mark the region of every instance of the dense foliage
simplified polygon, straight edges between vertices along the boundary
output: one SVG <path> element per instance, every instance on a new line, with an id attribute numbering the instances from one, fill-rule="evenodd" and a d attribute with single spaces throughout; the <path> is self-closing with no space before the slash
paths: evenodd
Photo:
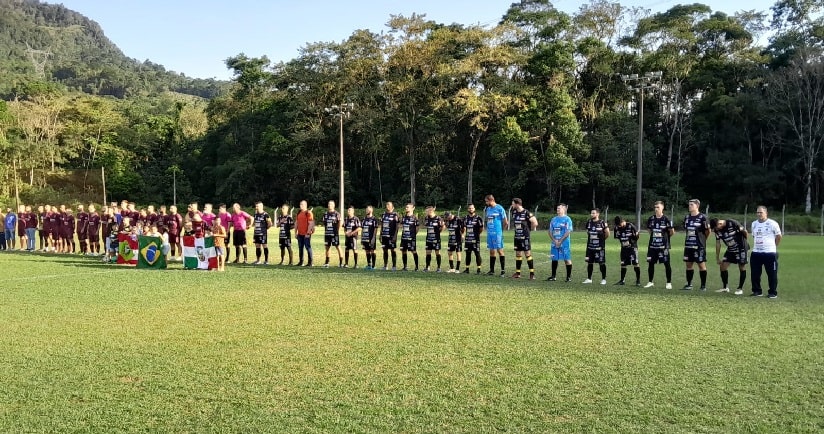
<path id="1" fill-rule="evenodd" d="M 35 17 L 23 31 L 52 36 L 52 47 L 58 47 L 56 35 L 94 35 L 99 46 L 66 43 L 65 58 L 55 59 L 45 82 L 33 81 L 23 53 L 10 51 L 15 79 L 1 79 L 9 101 L 0 111 L 5 157 L 2 175 L 11 181 L 16 174 L 33 187 L 52 185 L 48 175 L 59 169 L 105 169 L 112 172 L 109 193 L 142 201 L 171 201 L 171 179 L 175 175 L 178 194 L 203 200 L 278 203 L 306 198 L 316 204 L 337 197 L 341 124 L 345 151 L 347 202 L 358 206 L 390 200 L 452 206 L 480 199 L 484 193 L 523 198 L 527 204 L 545 207 L 560 200 L 583 207 L 596 206 L 630 209 L 634 206 L 639 94 L 628 88 L 621 75 L 663 72 L 661 80 L 644 92 L 644 205 L 659 199 L 680 202 L 693 195 L 721 209 L 733 210 L 757 202 L 789 205 L 809 212 L 824 200 L 821 147 L 824 142 L 824 86 L 822 60 L 824 33 L 821 2 L 779 0 L 770 11 L 744 11 L 730 16 L 702 4 L 678 5 L 656 15 L 603 0 L 593 0 L 571 15 L 558 10 L 547 0 L 520 0 L 503 13 L 500 24 L 486 27 L 436 23 L 421 15 L 389 17 L 385 33 L 356 30 L 344 41 L 307 44 L 293 60 L 277 63 L 240 54 L 225 61 L 235 77 L 228 92 L 209 91 L 183 79 L 193 90 L 171 80 L 159 65 L 129 61 L 78 64 L 78 59 L 118 53 L 95 23 L 60 6 L 14 1 L 20 13 Z M 355 105 L 342 123 L 324 109 L 346 103 Z M 167 93 L 163 89 L 209 97 L 208 103 Z M 107 68 L 123 80 L 102 80 Z M 74 67 L 72 75 L 57 71 Z"/>

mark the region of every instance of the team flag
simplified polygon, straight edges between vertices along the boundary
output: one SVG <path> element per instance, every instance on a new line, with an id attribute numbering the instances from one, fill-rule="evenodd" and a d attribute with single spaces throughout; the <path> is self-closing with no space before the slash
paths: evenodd
<path id="1" fill-rule="evenodd" d="M 183 243 L 184 268 L 189 269 L 217 269 L 217 260 L 213 237 L 210 236 L 197 238 L 193 236 L 183 236 Z"/>
<path id="2" fill-rule="evenodd" d="M 167 268 L 166 258 L 162 251 L 162 240 L 160 237 L 144 236 L 139 236 L 138 241 L 139 248 L 138 257 L 137 268 L 142 268 L 163 269 Z"/>
<path id="3" fill-rule="evenodd" d="M 135 265 L 137 264 L 138 250 L 138 241 L 128 234 L 118 234 L 118 243 L 117 264 Z"/>

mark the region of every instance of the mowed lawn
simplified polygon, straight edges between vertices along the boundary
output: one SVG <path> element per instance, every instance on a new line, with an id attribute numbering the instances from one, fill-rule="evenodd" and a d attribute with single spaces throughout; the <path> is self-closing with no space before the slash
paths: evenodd
<path id="1" fill-rule="evenodd" d="M 166 271 L 145 271 L 103 264 L 86 257 L 15 253 L 0 253 L 3 286 L 0 299 L 0 432 L 577 432 L 821 432 L 824 428 L 824 271 L 824 237 L 786 236 L 780 247 L 779 300 L 713 293 L 721 285 L 717 265 L 710 264 L 709 292 L 678 290 L 684 283 L 680 236 L 674 240 L 674 290 L 663 290 L 663 267 L 656 271 L 656 288 L 617 287 L 617 243 L 610 239 L 608 286 L 584 285 L 583 239 L 580 231 L 573 239 L 574 283 L 546 282 L 549 266 L 545 233 L 536 234 L 537 281 L 469 275 L 264 266 L 231 266 L 225 273 L 185 271 L 176 262 Z M 315 264 L 322 264 L 322 239 L 315 237 Z M 514 254 L 507 249 L 507 271 L 514 272 Z M 739 275 L 731 271 L 732 288 Z M 511 232 L 504 238 L 511 250 Z"/>

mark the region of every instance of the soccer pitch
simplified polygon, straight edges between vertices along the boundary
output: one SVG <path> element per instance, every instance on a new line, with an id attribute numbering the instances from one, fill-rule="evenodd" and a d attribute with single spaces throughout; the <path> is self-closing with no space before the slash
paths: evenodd
<path id="1" fill-rule="evenodd" d="M 0 296 L 0 432 L 503 432 L 821 432 L 824 428 L 824 295 L 821 290 L 824 237 L 786 235 L 780 246 L 779 300 L 713 293 L 721 285 L 717 265 L 709 264 L 709 292 L 683 291 L 684 267 L 680 259 L 682 236 L 673 240 L 673 290 L 663 290 L 663 267 L 656 268 L 656 288 L 614 287 L 619 275 L 617 241 L 608 239 L 608 286 L 580 284 L 585 276 L 582 232 L 573 234 L 573 283 L 545 282 L 549 270 L 547 234 L 539 231 L 534 242 L 538 281 L 445 273 L 388 272 L 316 267 L 323 263 L 322 237 L 314 237 L 315 268 L 228 265 L 225 273 L 183 270 L 174 262 L 166 272 L 107 265 L 87 257 L 20 253 L 0 253 L 4 284 Z M 515 270 L 510 232 L 506 232 L 508 276 Z M 270 262 L 279 262 L 279 250 L 271 247 Z M 418 240 L 421 268 L 424 264 L 423 239 Z M 739 274 L 731 267 L 731 288 L 737 284 Z M 488 253 L 483 252 L 483 272 L 488 271 Z M 642 282 L 646 282 L 646 265 L 642 263 Z"/>

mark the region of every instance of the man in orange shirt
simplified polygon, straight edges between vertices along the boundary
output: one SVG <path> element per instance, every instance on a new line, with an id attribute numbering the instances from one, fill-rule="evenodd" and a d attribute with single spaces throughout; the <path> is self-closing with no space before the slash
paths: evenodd
<path id="1" fill-rule="evenodd" d="M 311 267 L 313 263 L 313 254 L 311 246 L 311 235 L 313 234 L 315 225 L 312 211 L 308 209 L 308 205 L 306 200 L 302 200 L 299 205 L 300 209 L 296 218 L 296 234 L 299 250 L 299 261 L 296 266 L 306 266 Z M 307 254 L 307 260 L 305 265 L 303 261 L 304 249 L 305 247 Z"/>

